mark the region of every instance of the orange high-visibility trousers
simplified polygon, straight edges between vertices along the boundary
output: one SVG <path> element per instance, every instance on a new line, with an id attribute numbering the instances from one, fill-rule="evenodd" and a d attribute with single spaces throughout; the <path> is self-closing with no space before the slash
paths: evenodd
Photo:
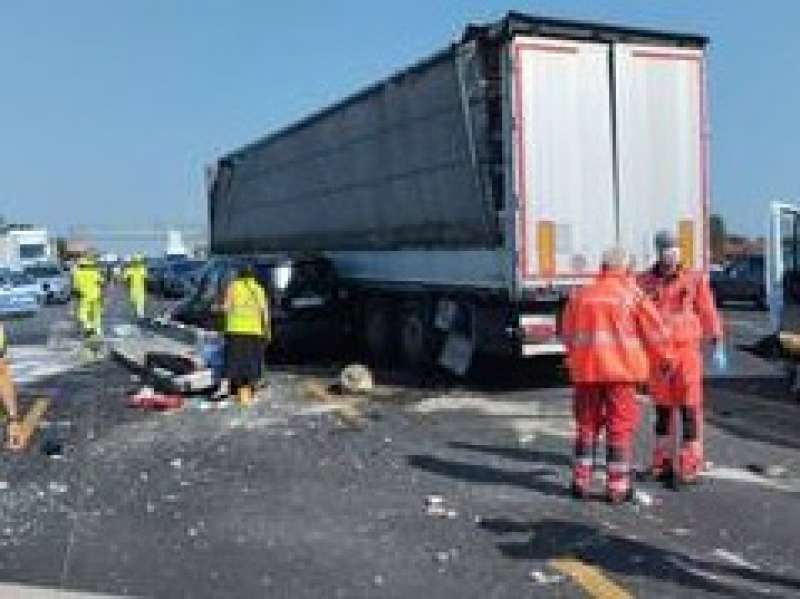
<path id="1" fill-rule="evenodd" d="M 601 429 L 606 431 L 608 479 L 607 484 L 609 491 L 621 496 L 630 488 L 630 465 L 632 460 L 634 436 L 639 422 L 639 409 L 636 398 L 636 385 L 628 383 L 595 383 L 575 385 L 573 406 L 576 424 L 574 479 L 575 485 L 583 490 L 591 484 L 591 473 L 596 446 Z"/>

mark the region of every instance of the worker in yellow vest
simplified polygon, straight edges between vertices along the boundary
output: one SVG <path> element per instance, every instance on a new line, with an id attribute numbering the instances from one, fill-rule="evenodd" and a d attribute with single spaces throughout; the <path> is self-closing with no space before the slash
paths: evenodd
<path id="1" fill-rule="evenodd" d="M 235 395 L 241 404 L 245 405 L 252 401 L 254 384 L 261 378 L 264 358 L 265 344 L 271 337 L 267 294 L 257 280 L 252 265 L 247 265 L 240 269 L 237 276 L 228 287 L 224 295 L 223 309 L 225 316 L 225 376 L 231 393 Z"/>
<path id="2" fill-rule="evenodd" d="M 71 272 L 72 288 L 72 292 L 74 303 L 74 314 L 80 331 L 84 332 L 87 326 L 84 317 L 84 312 L 82 298 L 82 290 L 84 269 L 83 268 L 87 262 L 87 258 L 82 256 L 76 262 L 73 266 Z"/>
<path id="3" fill-rule="evenodd" d="M 2 323 L 0 323 L 0 394 L 6 413 L 8 421 L 7 444 L 10 448 L 15 449 L 19 448 L 20 431 L 19 430 L 20 425 L 18 413 L 17 398 L 15 388 L 12 377 L 11 369 L 6 357 L 8 346 L 5 330 Z"/>
<path id="4" fill-rule="evenodd" d="M 90 256 L 79 263 L 77 277 L 77 289 L 79 297 L 79 320 L 86 335 L 102 336 L 103 286 L 103 278 L 99 268 Z"/>
<path id="5" fill-rule="evenodd" d="M 130 302 L 138 319 L 144 318 L 145 310 L 146 291 L 147 269 L 143 256 L 141 254 L 137 254 L 126 268 L 123 274 L 123 277 L 128 286 Z"/>

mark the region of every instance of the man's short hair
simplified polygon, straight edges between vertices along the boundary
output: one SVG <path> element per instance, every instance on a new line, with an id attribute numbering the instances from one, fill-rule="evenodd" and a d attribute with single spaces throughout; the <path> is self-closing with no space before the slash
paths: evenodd
<path id="1" fill-rule="evenodd" d="M 628 253 L 621 246 L 614 246 L 603 251 L 601 262 L 602 267 L 606 269 L 623 270 L 628 267 L 629 260 Z"/>

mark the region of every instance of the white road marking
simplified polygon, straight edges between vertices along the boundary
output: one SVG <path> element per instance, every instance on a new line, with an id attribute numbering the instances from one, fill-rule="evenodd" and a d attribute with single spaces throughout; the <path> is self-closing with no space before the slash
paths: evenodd
<path id="1" fill-rule="evenodd" d="M 758 485 L 763 487 L 790 493 L 800 493 L 800 480 L 789 480 L 777 481 L 754 473 L 744 469 L 731 467 L 720 466 L 716 466 L 700 474 L 707 478 L 752 484 Z"/>
<path id="2" fill-rule="evenodd" d="M 746 560 L 746 559 L 739 555 L 722 548 L 718 548 L 713 551 L 713 555 L 718 558 L 731 564 L 741 568 L 757 571 L 761 569 L 758 566 Z"/>
<path id="3" fill-rule="evenodd" d="M 431 414 L 445 412 L 471 412 L 497 419 L 497 424 L 511 429 L 520 437 L 525 436 L 529 439 L 537 433 L 571 439 L 574 434 L 574 426 L 570 402 L 571 390 L 566 388 L 553 391 L 555 396 L 543 401 L 504 401 L 474 396 L 439 396 L 426 399 L 410 408 L 414 412 L 421 414 Z"/>
<path id="4" fill-rule="evenodd" d="M 64 373 L 81 366 L 80 361 L 73 352 L 56 351 L 42 346 L 13 346 L 9 348 L 8 356 L 14 375 L 14 379 L 17 384 L 28 384 L 49 377 Z"/>

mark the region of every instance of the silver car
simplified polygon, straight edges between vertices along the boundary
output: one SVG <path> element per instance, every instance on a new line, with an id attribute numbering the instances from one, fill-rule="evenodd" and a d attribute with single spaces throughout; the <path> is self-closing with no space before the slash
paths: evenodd
<path id="1" fill-rule="evenodd" d="M 34 279 L 40 290 L 40 297 L 47 303 L 65 303 L 69 301 L 71 296 L 71 278 L 68 273 L 59 268 L 56 264 L 44 263 L 27 267 L 24 273 Z"/>

